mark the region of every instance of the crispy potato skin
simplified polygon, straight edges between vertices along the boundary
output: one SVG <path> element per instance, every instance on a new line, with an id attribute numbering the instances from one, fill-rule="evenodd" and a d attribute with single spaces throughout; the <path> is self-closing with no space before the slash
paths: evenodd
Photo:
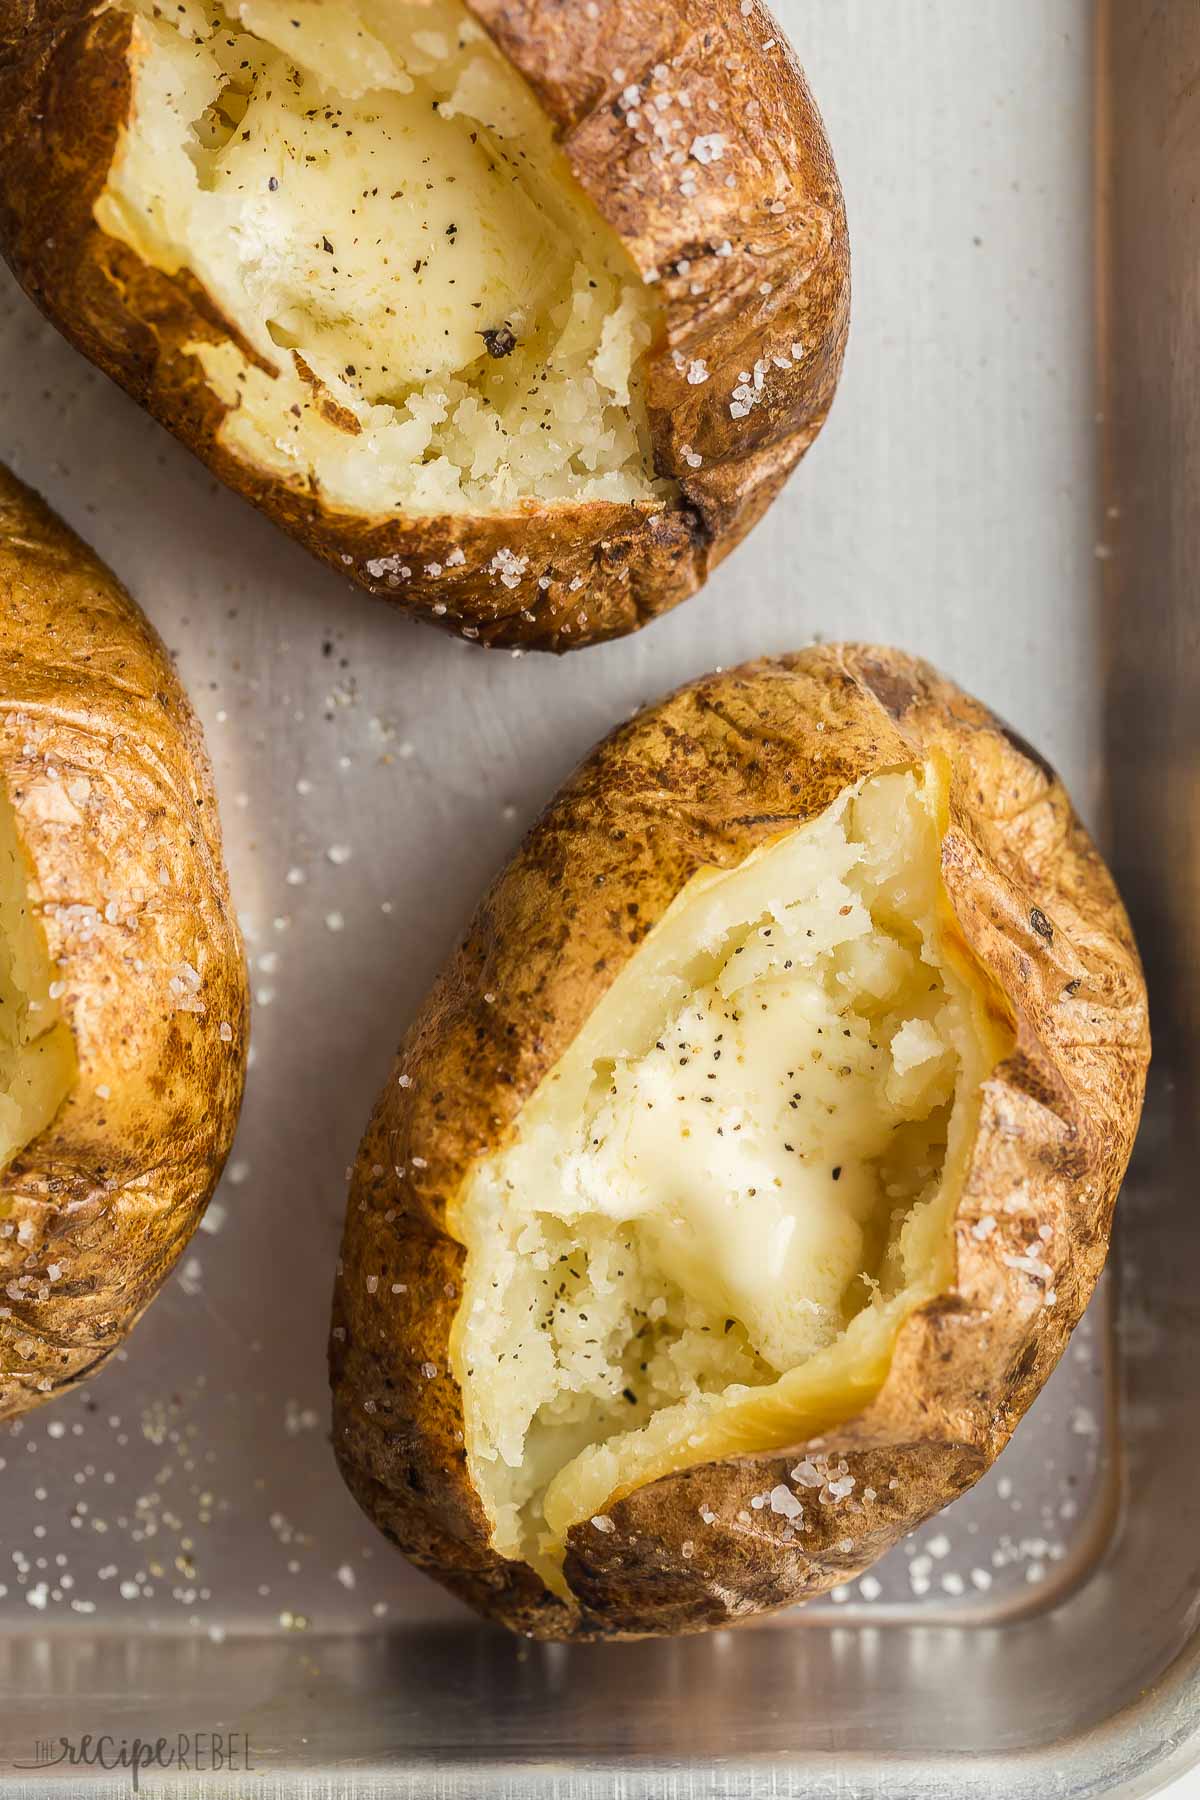
<path id="1" fill-rule="evenodd" d="M 75 1036 L 79 1078 L 54 1120 L 0 1176 L 0 1288 L 0 1418 L 13 1416 L 71 1386 L 106 1360 L 153 1298 L 200 1219 L 232 1141 L 242 1094 L 248 1030 L 248 1001 L 243 956 L 223 865 L 212 775 L 196 721 L 162 644 L 110 572 L 34 495 L 0 467 L 0 771 L 28 865 L 29 891 L 64 989 L 60 1007 Z M 178 972 L 185 963 L 201 978 L 196 994 Z"/>
<path id="2" fill-rule="evenodd" d="M 1137 1126 L 1149 1053 L 1146 997 L 1136 946 L 1112 880 L 1053 771 L 998 719 L 927 666 L 889 648 L 827 646 L 700 679 L 600 743 L 548 807 L 487 896 L 406 1037 L 364 1139 L 351 1187 L 331 1342 L 335 1448 L 346 1480 L 370 1516 L 411 1558 L 484 1613 L 538 1638 L 621 1637 L 702 1630 L 817 1595 L 857 1574 L 986 1471 L 1055 1364 L 1092 1291 L 1105 1259 L 1113 1207 Z M 951 819 L 942 854 L 943 879 L 964 939 L 992 977 L 1016 1025 L 1016 1048 L 989 1079 L 956 1221 L 957 1277 L 953 1289 L 909 1317 L 899 1334 L 888 1379 L 870 1407 L 806 1446 L 704 1465 L 653 1482 L 607 1508 L 616 1530 L 572 1529 L 565 1566 L 573 1603 L 552 1596 L 531 1569 L 496 1556 L 465 1464 L 461 1396 L 447 1366 L 464 1253 L 445 1229 L 446 1207 L 475 1161 L 493 1150 L 674 895 L 699 867 L 726 867 L 827 807 L 847 784 L 940 750 L 951 760 Z M 748 1504 L 814 1450 L 844 1464 L 856 1483 L 849 1499 L 806 1507 L 811 1528 L 785 1543 L 786 1519 Z M 701 1502 L 718 1516 L 701 1526 Z"/>
<path id="3" fill-rule="evenodd" d="M 327 503 L 301 476 L 292 482 L 244 463 L 218 441 L 225 410 L 186 346 L 235 334 L 191 276 L 166 277 L 99 229 L 92 215 L 130 106 L 129 18 L 87 0 L 0 0 L 0 248 L 28 294 L 61 332 L 201 457 L 214 472 L 325 561 L 406 612 L 485 643 L 562 650 L 628 633 L 693 593 L 761 515 L 823 424 L 837 383 L 849 324 L 849 262 L 843 199 L 824 131 L 798 63 L 758 0 L 744 14 L 739 0 L 601 0 L 591 9 L 557 0 L 467 0 L 471 10 L 530 84 L 553 121 L 578 181 L 623 239 L 642 275 L 656 279 L 665 304 L 665 334 L 647 358 L 647 386 L 656 471 L 679 484 L 674 500 L 553 506 L 531 500 L 502 515 L 410 519 L 362 515 Z M 687 159 L 688 189 L 647 125 L 628 122 L 615 69 L 650 92 L 688 87 L 704 134 L 722 133 L 727 148 L 714 164 Z M 730 418 L 732 391 L 760 357 L 767 359 L 762 396 L 742 420 Z M 511 589 L 489 565 L 501 550 L 529 559 L 520 584 Z M 384 558 L 412 569 L 411 579 L 369 567 Z M 709 379 L 690 384 L 687 368 L 705 363 Z M 429 561 L 444 568 L 435 585 L 420 574 Z"/>

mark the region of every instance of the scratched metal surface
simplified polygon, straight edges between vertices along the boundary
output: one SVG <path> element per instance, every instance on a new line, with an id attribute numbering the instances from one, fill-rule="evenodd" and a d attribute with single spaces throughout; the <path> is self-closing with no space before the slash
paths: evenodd
<path id="1" fill-rule="evenodd" d="M 234 498 L 52 334 L 6 278 L 0 286 L 0 453 L 49 497 L 129 583 L 172 647 L 207 728 L 254 982 L 254 1059 L 238 1145 L 208 1222 L 124 1355 L 86 1389 L 0 1435 L 0 1794 L 84 1783 L 80 1771 L 19 1772 L 37 1738 L 80 1729 L 247 1729 L 260 1759 L 253 1792 L 420 1793 L 634 1792 L 767 1792 L 766 1756 L 787 1792 L 935 1792 L 975 1791 L 975 1754 L 1011 1757 L 1116 1711 L 1116 1697 L 1064 1692 L 1052 1649 L 1061 1618 L 1099 1601 L 1113 1552 L 1125 1456 L 1114 1425 L 1114 1334 L 1106 1292 L 993 1475 L 852 1589 L 752 1634 L 619 1652 L 528 1650 L 484 1630 L 387 1548 L 344 1494 L 328 1448 L 324 1345 L 346 1170 L 395 1041 L 486 882 L 560 778 L 617 717 L 704 668 L 834 635 L 895 641 L 932 658 L 1012 719 L 1061 769 L 1089 820 L 1108 829 L 1112 743 L 1104 693 L 1114 637 L 1102 590 L 1114 534 L 1101 493 L 1093 293 L 1094 10 L 1083 0 L 1012 0 L 1001 10 L 947 0 L 778 0 L 826 115 L 847 190 L 855 252 L 855 326 L 844 386 L 825 435 L 766 521 L 699 598 L 635 639 L 561 661 L 487 653 L 405 624 L 316 565 Z"/>

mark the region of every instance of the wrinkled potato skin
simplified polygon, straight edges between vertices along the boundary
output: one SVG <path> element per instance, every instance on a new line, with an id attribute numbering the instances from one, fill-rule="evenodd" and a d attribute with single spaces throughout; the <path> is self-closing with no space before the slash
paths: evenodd
<path id="1" fill-rule="evenodd" d="M 347 1482 L 369 1515 L 412 1559 L 473 1605 L 518 1631 L 545 1638 L 620 1637 L 697 1631 L 809 1598 L 853 1577 L 986 1471 L 1056 1363 L 1103 1267 L 1114 1203 L 1138 1123 L 1149 1051 L 1146 998 L 1137 952 L 1114 884 L 1054 772 L 1004 724 L 928 666 L 889 648 L 826 646 L 708 676 L 640 715 L 597 747 L 552 802 L 495 883 L 408 1033 L 364 1139 L 351 1186 L 331 1345 L 335 1448 Z M 446 1207 L 476 1160 L 496 1149 L 618 972 L 688 878 L 702 866 L 726 867 L 827 807 L 847 784 L 937 751 L 951 759 L 951 818 L 941 857 L 944 882 L 964 939 L 996 982 L 998 1008 L 1016 1024 L 1016 1048 L 983 1086 L 982 1113 L 956 1218 L 957 1283 L 901 1327 L 889 1376 L 872 1405 L 823 1437 L 781 1452 L 711 1463 L 657 1480 L 607 1508 L 616 1530 L 574 1527 L 567 1543 L 571 1605 L 550 1594 L 532 1570 L 494 1555 L 465 1463 L 461 1396 L 447 1363 L 465 1252 L 445 1231 Z M 786 1478 L 802 1452 L 844 1459 L 856 1487 L 840 1504 L 805 1504 L 810 1529 L 784 1544 L 785 1519 L 748 1501 Z M 1053 1278 L 1012 1265 L 1034 1246 Z M 996 1227 L 978 1238 L 972 1228 L 990 1215 Z"/>
<path id="2" fill-rule="evenodd" d="M 202 1216 L 230 1146 L 241 1101 L 248 1032 L 248 1002 L 242 950 L 224 871 L 212 775 L 196 721 L 161 641 L 106 568 L 34 495 L 0 467 L 0 780 L 12 806 L 28 868 L 28 890 L 64 990 L 59 1007 L 75 1038 L 79 1078 L 53 1121 L 0 1176 L 0 1287 L 6 1290 L 0 1322 L 0 1418 L 13 1416 L 75 1384 L 108 1358 L 152 1299 Z M 183 1011 L 169 984 L 184 961 L 199 974 L 203 1012 Z"/>
<path id="3" fill-rule="evenodd" d="M 414 519 L 371 517 L 325 503 L 307 481 L 256 470 L 221 446 L 217 436 L 226 411 L 184 346 L 236 335 L 187 271 L 170 279 L 97 227 L 92 215 L 130 105 L 129 18 L 86 0 L 0 0 L 0 248 L 28 294 L 60 331 L 184 442 L 219 476 L 325 561 L 406 612 L 486 643 L 564 650 L 630 632 L 693 593 L 761 515 L 822 426 L 836 387 L 849 322 L 849 264 L 843 199 L 825 134 L 798 64 L 757 0 L 745 16 L 738 0 L 602 0 L 593 10 L 556 0 L 467 0 L 471 10 L 529 82 L 553 121 L 579 183 L 620 234 L 643 276 L 656 275 L 666 311 L 665 338 L 647 357 L 647 388 L 657 473 L 679 483 L 676 500 L 551 506 L 528 500 L 508 514 Z M 667 90 L 686 81 L 704 133 L 723 132 L 728 146 L 718 163 L 687 162 L 698 191 L 681 196 L 679 167 L 655 167 L 652 132 L 625 122 L 612 70 L 624 68 L 627 83 L 665 64 Z M 763 400 L 740 422 L 729 417 L 731 391 L 758 357 L 789 356 L 794 342 L 807 353 L 785 369 L 769 366 Z M 510 590 L 488 566 L 504 548 L 529 559 L 521 585 Z M 413 569 L 412 580 L 390 584 L 366 565 L 392 555 Z M 707 362 L 708 382 L 689 385 L 684 369 L 696 358 Z M 436 583 L 420 580 L 427 562 L 444 567 Z M 682 460 L 682 445 L 704 458 L 698 470 Z"/>

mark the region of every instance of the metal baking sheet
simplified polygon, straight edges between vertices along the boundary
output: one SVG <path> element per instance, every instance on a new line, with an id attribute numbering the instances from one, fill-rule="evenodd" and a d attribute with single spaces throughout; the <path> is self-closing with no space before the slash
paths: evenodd
<path id="1" fill-rule="evenodd" d="M 844 385 L 825 434 L 768 518 L 699 597 L 634 639 L 561 660 L 483 652 L 401 621 L 321 568 L 234 498 L 56 337 L 6 279 L 0 287 L 0 452 L 110 560 L 164 633 L 206 725 L 254 985 L 253 1062 L 239 1140 L 215 1204 L 175 1276 L 118 1360 L 87 1388 L 0 1433 L 0 1794 L 84 1790 L 79 1769 L 17 1769 L 60 1732 L 227 1728 L 248 1733 L 258 1771 L 236 1790 L 352 1794 L 659 1791 L 834 1792 L 974 1793 L 971 1756 L 1017 1757 L 1046 1739 L 1066 1741 L 1117 1711 L 1116 1688 L 1054 1702 L 1056 1622 L 1100 1591 L 1124 1515 L 1111 1305 L 1103 1291 L 1050 1385 L 989 1479 L 852 1588 L 753 1633 L 608 1652 L 529 1649 L 481 1627 L 377 1538 L 340 1486 L 329 1446 L 324 1342 L 347 1167 L 396 1040 L 487 881 L 560 779 L 617 718 L 704 669 L 834 636 L 897 642 L 931 658 L 1019 725 L 1056 762 L 1100 836 L 1107 831 L 1112 745 L 1105 695 L 1113 638 L 1103 590 L 1116 531 L 1102 495 L 1095 306 L 1096 17 L 1085 0 L 1010 0 L 1002 9 L 947 0 L 777 0 L 825 113 L 847 190 L 855 257 L 855 319 Z M 1004 1660 L 1025 1641 L 1028 1691 Z M 1048 1791 L 1010 1777 L 980 1793 Z"/>

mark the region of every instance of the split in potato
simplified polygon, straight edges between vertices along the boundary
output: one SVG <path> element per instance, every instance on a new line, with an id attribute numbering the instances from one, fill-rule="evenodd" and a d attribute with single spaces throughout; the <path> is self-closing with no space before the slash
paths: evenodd
<path id="1" fill-rule="evenodd" d="M 1012 1043 L 989 1016 L 986 981 L 947 937 L 938 857 L 945 785 L 934 767 L 879 775 L 845 790 L 827 811 L 727 872 L 696 874 L 626 966 L 519 1118 L 514 1140 L 473 1172 L 450 1223 L 467 1248 L 466 1280 L 452 1356 L 462 1393 L 470 1474 L 492 1520 L 495 1549 L 540 1567 L 554 1586 L 568 1529 L 655 1476 L 720 1456 L 795 1444 L 844 1414 L 879 1386 L 899 1321 L 952 1281 L 952 1226 L 983 1079 Z"/>
<path id="2" fill-rule="evenodd" d="M 223 342 L 193 346 L 206 377 L 228 406 L 220 440 L 249 463 L 310 482 L 333 504 L 369 514 L 398 509 L 412 516 L 509 509 L 522 499 L 631 501 L 670 491 L 654 481 L 640 365 L 661 313 L 618 239 L 575 183 L 543 109 L 476 20 L 455 0 L 424 4 L 333 6 L 322 0 L 248 0 L 230 13 L 195 0 L 169 9 L 137 0 L 131 116 L 95 212 L 99 224 L 155 268 L 193 273 L 236 331 Z"/>
<path id="3" fill-rule="evenodd" d="M 0 784 L 0 1177 L 18 1154 L 51 1122 L 77 1075 L 74 1039 L 61 1016 L 60 989 L 29 894 L 29 875 L 11 804 Z"/>
<path id="4" fill-rule="evenodd" d="M 350 1190 L 331 1346 L 336 1452 L 348 1483 L 372 1518 L 415 1560 L 482 1611 L 537 1637 L 604 1637 L 697 1630 L 804 1599 L 852 1578 L 987 1470 L 1045 1380 L 1092 1293 L 1139 1114 L 1149 1048 L 1144 980 L 1114 885 L 1053 771 L 1009 728 L 927 666 L 886 648 L 829 646 L 707 677 L 636 717 L 585 759 L 499 877 L 408 1033 L 364 1139 Z"/>

